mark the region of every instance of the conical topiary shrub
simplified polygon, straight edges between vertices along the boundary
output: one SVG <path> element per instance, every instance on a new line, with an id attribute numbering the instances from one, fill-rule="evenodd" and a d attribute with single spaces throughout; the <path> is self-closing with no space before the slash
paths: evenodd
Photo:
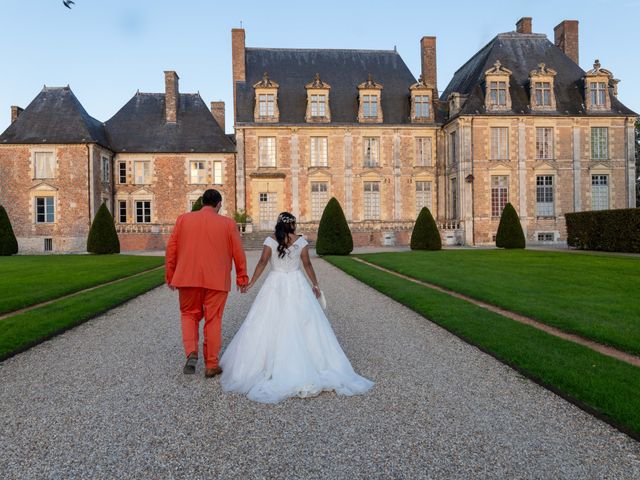
<path id="1" fill-rule="evenodd" d="M 511 204 L 507 203 L 502 213 L 496 236 L 496 246 L 502 248 L 511 249 L 518 248 L 523 249 L 526 245 L 525 237 L 522 228 L 517 212 Z"/>
<path id="2" fill-rule="evenodd" d="M 202 200 L 202 196 L 200 196 L 194 203 L 192 207 L 192 211 L 197 211 L 202 209 L 203 205 Z"/>
<path id="3" fill-rule="evenodd" d="M 353 241 L 351 233 L 343 211 L 337 199 L 333 197 L 328 202 L 323 212 L 319 225 L 317 242 L 316 243 L 316 252 L 320 255 L 348 255 L 353 249 Z"/>
<path id="4" fill-rule="evenodd" d="M 419 214 L 413 229 L 410 242 L 410 248 L 413 250 L 441 250 L 442 246 L 442 243 L 440 234 L 434 219 L 430 211 L 427 207 L 423 207 Z"/>
<path id="5" fill-rule="evenodd" d="M 87 242 L 87 251 L 91 253 L 100 254 L 109 254 L 120 253 L 120 245 L 113 218 L 106 205 L 103 203 L 98 210 L 91 226 Z"/>
<path id="6" fill-rule="evenodd" d="M 9 256 L 18 253 L 18 245 L 10 220 L 6 211 L 2 205 L 0 205 L 0 256 Z"/>

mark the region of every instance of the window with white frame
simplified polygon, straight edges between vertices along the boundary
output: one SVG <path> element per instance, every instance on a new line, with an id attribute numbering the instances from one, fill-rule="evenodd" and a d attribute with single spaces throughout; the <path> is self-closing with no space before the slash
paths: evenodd
<path id="1" fill-rule="evenodd" d="M 328 141 L 327 137 L 311 137 L 310 146 L 310 162 L 311 166 L 328 166 L 328 156 L 327 152 L 328 148 Z"/>
<path id="2" fill-rule="evenodd" d="M 509 129 L 506 127 L 491 127 L 491 147 L 490 158 L 494 160 L 509 160 L 509 154 L 508 135 Z"/>
<path id="3" fill-rule="evenodd" d="M 378 115 L 378 95 L 363 95 L 363 113 L 364 117 L 369 118 L 376 118 Z"/>
<path id="4" fill-rule="evenodd" d="M 311 219 L 314 221 L 319 221 L 321 217 L 325 207 L 328 201 L 328 182 L 311 182 Z"/>
<path id="5" fill-rule="evenodd" d="M 538 241 L 541 242 L 554 242 L 555 240 L 555 236 L 554 232 L 539 232 L 537 236 Z"/>
<path id="6" fill-rule="evenodd" d="M 430 97 L 427 95 L 414 95 L 415 109 L 415 118 L 426 118 L 430 117 Z"/>
<path id="7" fill-rule="evenodd" d="M 364 182 L 364 220 L 376 220 L 380 219 L 380 213 L 381 209 L 380 202 L 380 182 Z"/>
<path id="8" fill-rule="evenodd" d="M 275 94 L 258 94 L 259 108 L 259 117 L 275 117 Z"/>
<path id="9" fill-rule="evenodd" d="M 45 197 L 35 197 L 35 217 L 36 223 L 55 223 L 55 198 L 52 196 L 47 196 Z"/>
<path id="10" fill-rule="evenodd" d="M 552 217 L 555 215 L 554 200 L 554 179 L 553 175 L 540 175 L 536 177 L 536 215 L 540 217 Z"/>
<path id="11" fill-rule="evenodd" d="M 222 162 L 220 161 L 214 161 L 213 164 L 213 183 L 218 185 L 222 185 L 223 183 L 223 175 Z"/>
<path id="12" fill-rule="evenodd" d="M 147 200 L 135 201 L 136 215 L 136 223 L 151 223 L 151 201 Z"/>
<path id="13" fill-rule="evenodd" d="M 142 184 L 142 185 L 151 183 L 151 165 L 150 161 L 134 161 L 134 174 L 135 184 Z"/>
<path id="14" fill-rule="evenodd" d="M 119 223 L 126 223 L 127 221 L 127 201 L 125 200 L 119 200 L 118 203 L 118 219 Z"/>
<path id="15" fill-rule="evenodd" d="M 535 82 L 534 86 L 535 98 L 536 106 L 540 106 L 543 107 L 547 106 L 551 106 L 551 82 Z"/>
<path id="16" fill-rule="evenodd" d="M 606 102 L 606 82 L 590 82 L 590 86 L 591 106 L 605 106 Z"/>
<path id="17" fill-rule="evenodd" d="M 605 160 L 609 158 L 608 143 L 608 127 L 591 127 L 591 158 L 595 160 Z"/>
<path id="18" fill-rule="evenodd" d="M 505 81 L 490 81 L 490 104 L 498 106 L 507 106 L 507 85 Z"/>
<path id="19" fill-rule="evenodd" d="M 375 137 L 364 137 L 364 167 L 378 167 L 380 162 L 379 161 L 379 138 Z"/>
<path id="20" fill-rule="evenodd" d="M 190 161 L 190 184 L 207 184 L 207 166 L 205 161 Z"/>
<path id="21" fill-rule="evenodd" d="M 449 163 L 452 165 L 456 163 L 457 163 L 457 133 L 458 132 L 454 131 L 449 134 Z"/>
<path id="22" fill-rule="evenodd" d="M 458 208 L 458 187 L 457 178 L 452 178 L 450 181 L 450 193 L 449 191 L 450 199 L 450 219 L 457 219 L 459 215 Z"/>
<path id="23" fill-rule="evenodd" d="M 122 161 L 124 162 L 118 162 L 118 183 L 121 184 L 126 184 L 127 180 L 127 173 L 126 162 Z"/>
<path id="24" fill-rule="evenodd" d="M 536 159 L 554 159 L 554 129 L 551 127 L 537 127 L 536 130 Z"/>
<path id="25" fill-rule="evenodd" d="M 101 157 L 102 163 L 102 182 L 106 184 L 110 183 L 111 179 L 110 166 L 110 160 L 107 156 L 103 156 Z"/>
<path id="26" fill-rule="evenodd" d="M 601 174 L 597 175 L 592 175 L 591 178 L 592 210 L 605 210 L 609 209 L 609 175 L 604 175 Z"/>
<path id="27" fill-rule="evenodd" d="M 53 152 L 34 152 L 34 179 L 50 179 L 55 178 L 55 160 Z"/>
<path id="28" fill-rule="evenodd" d="M 432 182 L 428 181 L 415 181 L 416 191 L 416 217 L 419 215 L 422 208 L 427 207 L 431 212 L 432 206 Z"/>
<path id="29" fill-rule="evenodd" d="M 491 215 L 494 219 L 500 217 L 508 201 L 508 176 L 491 176 Z"/>
<path id="30" fill-rule="evenodd" d="M 326 117 L 326 95 L 322 94 L 311 94 L 311 117 Z"/>
<path id="31" fill-rule="evenodd" d="M 276 137 L 259 137 L 259 167 L 276 167 Z"/>
<path id="32" fill-rule="evenodd" d="M 416 137 L 416 166 L 432 166 L 432 148 L 431 137 Z"/>

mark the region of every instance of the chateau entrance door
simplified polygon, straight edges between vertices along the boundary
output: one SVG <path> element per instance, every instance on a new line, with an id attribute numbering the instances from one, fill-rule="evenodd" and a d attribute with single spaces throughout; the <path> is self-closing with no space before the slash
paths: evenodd
<path id="1" fill-rule="evenodd" d="M 277 205 L 277 194 L 273 192 L 259 192 L 259 230 L 273 230 L 275 226 L 278 214 Z"/>

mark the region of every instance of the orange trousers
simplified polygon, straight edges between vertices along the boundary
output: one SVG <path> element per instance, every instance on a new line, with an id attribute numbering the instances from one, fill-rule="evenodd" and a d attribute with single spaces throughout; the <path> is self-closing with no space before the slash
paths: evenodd
<path id="1" fill-rule="evenodd" d="M 187 356 L 193 352 L 198 352 L 199 338 L 199 322 L 204 316 L 205 320 L 203 332 L 204 336 L 203 353 L 206 368 L 214 368 L 218 366 L 219 356 L 221 345 L 221 325 L 228 292 L 197 287 L 180 287 L 179 292 L 182 332 L 184 348 Z"/>

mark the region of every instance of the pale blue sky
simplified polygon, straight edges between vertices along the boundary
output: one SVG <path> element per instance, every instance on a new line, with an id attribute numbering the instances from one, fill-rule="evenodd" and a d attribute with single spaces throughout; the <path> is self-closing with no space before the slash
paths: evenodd
<path id="1" fill-rule="evenodd" d="M 181 92 L 200 92 L 205 102 L 221 99 L 227 102 L 227 131 L 232 131 L 231 105 L 232 101 L 230 29 L 244 23 L 249 47 L 393 49 L 395 45 L 415 77 L 420 71 L 419 40 L 424 35 L 437 35 L 438 82 L 441 92 L 458 68 L 497 33 L 514 30 L 515 22 L 522 16 L 533 16 L 533 32 L 544 33 L 553 41 L 553 27 L 564 19 L 580 20 L 580 62 L 583 69 L 590 68 L 595 57 L 620 80 L 619 98 L 629 107 L 640 113 L 640 63 L 637 58 L 636 32 L 640 8 L 640 0 L 561 0 L 457 1 L 453 2 L 371 0 L 282 1 L 152 0 L 77 0 L 72 11 L 64 7 L 61 0 L 2 0 L 0 14 L 0 34 L 2 49 L 2 72 L 0 87 L 0 133 L 8 126 L 10 105 L 27 106 L 45 84 L 49 86 L 69 85 L 90 114 L 105 122 L 139 89 L 144 92 L 160 92 L 164 90 L 163 71 L 170 69 L 178 71 Z"/>

